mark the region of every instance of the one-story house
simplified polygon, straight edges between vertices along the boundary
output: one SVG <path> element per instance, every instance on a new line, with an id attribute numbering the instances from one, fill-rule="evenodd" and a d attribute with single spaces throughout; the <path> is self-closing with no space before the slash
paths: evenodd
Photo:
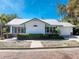
<path id="1" fill-rule="evenodd" d="M 71 24 L 66 22 L 60 22 L 54 19 L 43 19 L 45 20 L 41 19 L 34 18 L 32 19 L 14 19 L 6 24 L 6 25 L 10 26 L 10 33 L 13 34 L 50 34 L 54 33 L 52 32 L 54 28 L 55 27 L 59 27 L 60 31 L 60 35 L 71 35 L 73 33 L 73 29 L 74 25 Z"/>

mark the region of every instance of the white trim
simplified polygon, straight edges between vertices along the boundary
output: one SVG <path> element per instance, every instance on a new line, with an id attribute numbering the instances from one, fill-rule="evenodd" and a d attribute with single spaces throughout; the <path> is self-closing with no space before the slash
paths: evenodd
<path id="1" fill-rule="evenodd" d="M 10 33 L 12 33 L 12 26 L 10 26 Z"/>

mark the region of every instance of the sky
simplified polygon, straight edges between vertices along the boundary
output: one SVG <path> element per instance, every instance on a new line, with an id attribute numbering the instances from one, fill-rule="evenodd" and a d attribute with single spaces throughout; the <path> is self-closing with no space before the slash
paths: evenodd
<path id="1" fill-rule="evenodd" d="M 60 17 L 60 16 L 56 14 L 57 8 L 56 2 L 59 2 L 60 4 L 65 3 L 63 4 L 67 4 L 67 0 L 0 0 L 0 14 L 4 14 L 2 13 L 7 14 L 15 14 L 19 17 L 17 18 L 43 18 L 48 19 L 46 18 L 52 19 L 50 18 L 55 19 L 59 19 Z"/>

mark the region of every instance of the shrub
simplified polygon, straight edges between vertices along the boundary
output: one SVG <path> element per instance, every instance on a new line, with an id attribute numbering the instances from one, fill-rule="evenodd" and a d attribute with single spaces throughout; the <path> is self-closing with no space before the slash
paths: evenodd
<path id="1" fill-rule="evenodd" d="M 65 39 L 61 36 L 54 36 L 50 37 L 53 38 L 55 40 L 60 40 Z"/>
<path id="2" fill-rule="evenodd" d="M 25 40 L 29 39 L 29 35 L 25 35 L 21 34 L 23 35 L 19 34 L 17 36 L 18 41 L 19 40 Z"/>
<path id="3" fill-rule="evenodd" d="M 44 34 L 43 37 L 43 39 L 49 39 L 49 35 L 48 34 Z"/>
<path id="4" fill-rule="evenodd" d="M 29 38 L 32 39 L 42 39 L 43 38 L 43 34 L 29 34 Z"/>
<path id="5" fill-rule="evenodd" d="M 18 40 L 22 40 L 35 39 L 60 39 L 58 40 L 63 39 L 64 39 L 62 36 L 49 34 L 27 34 L 29 35 L 18 34 L 17 37 Z"/>

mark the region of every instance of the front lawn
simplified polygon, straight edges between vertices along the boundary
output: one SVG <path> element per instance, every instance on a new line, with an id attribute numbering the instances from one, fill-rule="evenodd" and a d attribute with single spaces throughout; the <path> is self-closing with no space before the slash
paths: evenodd
<path id="1" fill-rule="evenodd" d="M 43 46 L 46 47 L 68 47 L 79 46 L 79 42 L 75 40 L 65 40 L 55 41 L 50 40 L 46 41 L 42 41 Z"/>
<path id="2" fill-rule="evenodd" d="M 27 40 L 22 41 L 14 40 L 16 41 L 11 41 L 7 42 L 3 41 L 0 41 L 0 48 L 29 48 L 31 43 L 31 41 L 27 41 Z"/>
<path id="3" fill-rule="evenodd" d="M 79 46 L 79 42 L 75 40 L 57 40 L 59 41 L 55 40 L 33 40 L 35 41 L 41 41 L 41 42 L 43 46 L 43 48 L 47 47 L 45 48 L 54 47 L 68 47 Z M 32 40 L 21 40 L 7 41 L 2 41 L 1 39 L 0 44 L 0 48 L 30 48 L 32 41 Z"/>

